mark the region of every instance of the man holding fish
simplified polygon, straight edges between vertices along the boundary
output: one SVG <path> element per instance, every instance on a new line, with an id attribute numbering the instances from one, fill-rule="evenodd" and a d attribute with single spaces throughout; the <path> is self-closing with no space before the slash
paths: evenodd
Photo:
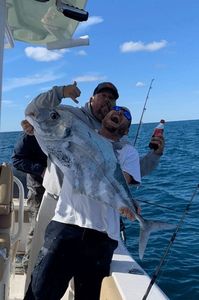
<path id="1" fill-rule="evenodd" d="M 51 299 L 55 300 L 61 298 L 71 277 L 75 277 L 75 299 L 99 299 L 100 286 L 102 278 L 109 274 L 109 269 L 112 256 L 114 250 L 117 246 L 117 241 L 119 237 L 119 215 L 115 208 L 122 208 L 115 204 L 114 208 L 108 205 L 109 200 L 104 201 L 107 203 L 100 202 L 101 196 L 95 201 L 93 192 L 99 193 L 98 184 L 95 191 L 90 183 L 96 178 L 85 178 L 89 176 L 84 170 L 80 171 L 88 176 L 82 177 L 83 183 L 78 182 L 77 186 L 84 185 L 79 193 L 73 186 L 70 179 L 66 175 L 65 170 L 61 165 L 61 170 L 64 174 L 63 186 L 54 217 L 47 228 L 45 243 L 40 254 L 34 271 L 32 280 L 27 293 L 25 299 Z M 64 109 L 69 111 L 78 121 L 80 126 L 84 127 L 82 122 L 92 128 L 99 129 L 103 118 L 112 129 L 101 133 L 106 135 L 111 141 L 118 141 L 125 134 L 127 134 L 131 119 L 129 111 L 123 107 L 114 106 L 116 100 L 119 96 L 116 87 L 111 83 L 102 83 L 95 89 L 90 101 L 85 107 L 81 109 L 67 106 Z M 71 97 L 75 102 L 80 93 L 75 83 L 65 87 L 56 87 L 47 93 L 42 94 L 32 101 L 26 110 L 26 114 L 35 120 L 40 119 L 40 126 L 44 115 L 42 109 L 55 109 L 60 103 L 62 98 Z M 55 194 L 55 179 L 57 175 L 47 168 L 47 172 L 44 179 L 44 185 L 46 189 L 46 199 L 58 194 L 58 188 Z M 135 171 L 126 170 L 125 173 L 134 175 L 127 176 L 127 182 L 132 183 L 140 180 Z M 65 156 L 63 159 L 63 153 L 55 153 L 55 149 L 52 150 L 49 156 L 61 159 L 63 165 L 66 162 Z M 54 130 L 57 137 L 61 134 L 64 126 L 55 122 L 54 126 Z M 125 141 L 117 143 L 115 152 L 122 152 L 122 149 L 129 144 Z M 50 113 L 51 120 L 56 121 L 62 112 L 52 110 Z M 163 147 L 163 141 L 161 141 L 157 154 L 151 154 L 158 157 Z M 98 163 L 103 161 L 105 158 L 93 153 L 94 158 L 99 159 Z M 92 138 L 98 142 L 96 135 L 88 130 L 88 136 L 92 134 Z M 72 159 L 69 154 L 67 157 L 67 164 L 70 165 Z M 70 130 L 64 132 L 64 136 L 71 135 Z M 93 191 L 90 194 L 85 191 L 85 185 L 87 190 Z M 104 187 L 99 178 L 97 178 L 98 182 Z M 81 149 L 85 145 L 80 141 Z M 111 143 L 104 143 L 108 148 Z M 116 188 L 114 180 L 111 184 Z M 146 167 L 142 174 L 147 173 Z M 129 165 L 130 170 L 134 166 L 129 164 Z M 107 114 L 111 116 L 104 119 Z M 92 160 L 90 157 L 90 163 L 92 167 Z M 51 123 L 49 120 L 48 124 L 50 128 Z M 108 152 L 104 153 L 109 157 Z M 79 165 L 83 162 L 79 160 Z M 33 122 L 34 127 L 37 124 Z M 48 149 L 44 146 L 44 150 Z M 75 141 L 76 144 L 80 142 Z M 55 172 L 55 165 L 53 169 Z"/>

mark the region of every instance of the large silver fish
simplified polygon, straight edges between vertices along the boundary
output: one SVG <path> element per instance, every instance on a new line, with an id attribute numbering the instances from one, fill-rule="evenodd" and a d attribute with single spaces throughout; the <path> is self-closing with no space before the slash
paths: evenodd
<path id="1" fill-rule="evenodd" d="M 139 221 L 140 225 L 139 255 L 142 260 L 150 232 L 154 231 L 173 228 L 174 225 L 161 222 L 148 221 L 143 219 L 136 211 L 132 196 L 119 165 L 113 148 L 113 144 L 105 138 L 101 136 L 94 130 L 90 128 L 73 113 L 70 111 L 66 110 L 66 106 L 60 105 L 55 108 L 37 108 L 37 113 L 30 111 L 26 118 L 33 125 L 35 136 L 41 148 L 60 169 L 71 183 L 74 189 L 92 199 L 102 201 L 116 210 L 126 207 L 130 209 L 135 214 L 135 218 Z"/>

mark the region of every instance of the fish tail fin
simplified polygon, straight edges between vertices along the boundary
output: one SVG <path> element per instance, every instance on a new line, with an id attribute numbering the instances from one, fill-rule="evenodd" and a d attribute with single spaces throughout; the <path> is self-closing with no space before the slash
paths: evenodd
<path id="1" fill-rule="evenodd" d="M 176 227 L 176 225 L 174 224 L 170 224 L 165 222 L 153 221 L 146 220 L 142 219 L 142 224 L 140 227 L 139 246 L 139 256 L 142 261 L 144 254 L 148 241 L 150 234 L 153 232 L 169 229 L 172 229 Z"/>

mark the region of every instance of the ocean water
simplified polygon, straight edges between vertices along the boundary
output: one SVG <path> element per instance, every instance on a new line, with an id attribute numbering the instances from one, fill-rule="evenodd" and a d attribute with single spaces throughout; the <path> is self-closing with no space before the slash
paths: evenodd
<path id="1" fill-rule="evenodd" d="M 199 181 L 199 120 L 193 120 L 187 121 L 168 122 L 165 126 L 165 150 L 158 167 L 149 175 L 143 178 L 141 186 L 137 189 L 133 189 L 132 192 L 135 198 L 140 201 L 143 216 L 148 219 L 159 220 L 173 223 L 177 225 L 184 214 L 184 218 L 158 276 L 157 283 L 160 287 L 171 300 L 199 300 L 199 191 L 198 187 Z M 138 243 L 139 227 L 137 222 L 131 223 L 125 220 L 127 241 L 126 244 L 129 251 L 138 262 L 146 271 L 151 277 L 158 266 L 168 244 L 175 229 L 167 231 L 152 234 L 148 243 L 143 260 L 140 261 L 138 255 Z M 17 132 L 0 133 L 0 163 L 4 161 L 10 162 L 13 147 L 20 133 Z M 137 142 L 136 147 L 142 156 L 149 150 L 148 143 L 153 130 L 156 124 L 142 124 L 139 138 Z M 133 141 L 136 131 L 136 125 L 132 125 L 129 136 Z M 195 191 L 198 191 L 186 214 L 185 210 L 190 202 L 192 196 Z M 141 201 L 147 201 L 151 203 L 150 205 Z"/>

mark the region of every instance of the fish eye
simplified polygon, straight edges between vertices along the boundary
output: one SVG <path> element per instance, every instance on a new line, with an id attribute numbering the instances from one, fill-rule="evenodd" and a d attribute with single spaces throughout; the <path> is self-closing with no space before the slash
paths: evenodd
<path id="1" fill-rule="evenodd" d="M 55 111 L 54 111 L 50 113 L 50 118 L 53 120 L 55 120 L 59 118 L 61 116 Z"/>

